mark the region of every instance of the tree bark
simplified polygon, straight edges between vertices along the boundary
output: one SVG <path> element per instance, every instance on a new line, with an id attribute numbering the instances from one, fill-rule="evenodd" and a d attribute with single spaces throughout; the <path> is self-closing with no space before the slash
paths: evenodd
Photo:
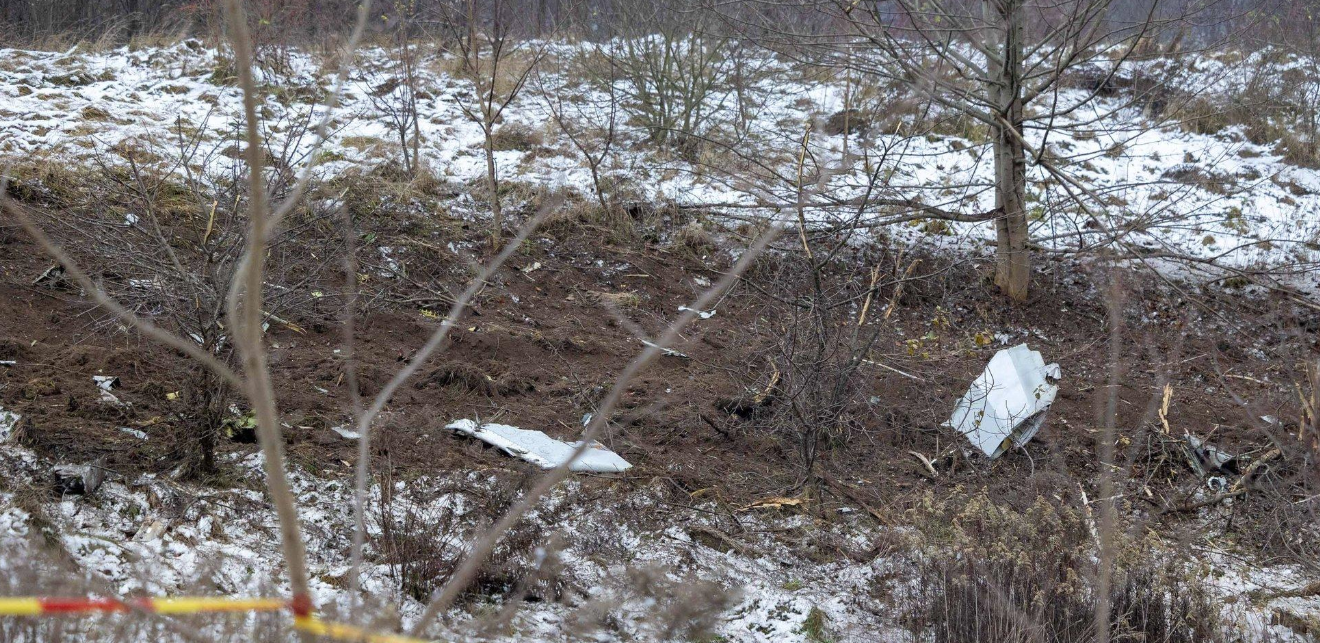
<path id="1" fill-rule="evenodd" d="M 991 126 L 995 167 L 996 205 L 999 215 L 996 221 L 997 242 L 995 283 L 1006 296 L 1015 301 L 1025 301 L 1029 293 L 1030 276 L 1029 235 L 1025 201 L 1026 191 L 1025 152 L 1021 138 L 1023 118 L 1022 82 L 1023 66 L 1022 62 L 1023 20 L 1021 0 L 1006 0 L 997 12 L 1000 19 L 1003 61 L 1002 66 L 990 63 L 988 67 L 991 95 L 1001 117 L 1001 121 Z"/>
<path id="2" fill-rule="evenodd" d="M 487 184 L 492 212 L 491 244 L 492 250 L 498 250 L 500 240 L 502 236 L 502 211 L 498 191 L 497 170 L 494 156 L 492 124 L 488 124 L 485 130 L 485 139 L 484 143 L 487 169 Z"/>

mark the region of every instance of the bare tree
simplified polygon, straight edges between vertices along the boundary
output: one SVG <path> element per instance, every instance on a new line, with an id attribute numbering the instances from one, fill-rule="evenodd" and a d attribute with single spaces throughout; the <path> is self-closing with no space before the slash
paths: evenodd
<path id="1" fill-rule="evenodd" d="M 481 128 L 486 166 L 486 186 L 492 215 L 490 243 L 492 249 L 496 249 L 503 234 L 503 212 L 499 192 L 498 168 L 495 153 L 495 130 L 510 104 L 519 96 L 527 81 L 545 53 L 543 48 L 518 41 L 514 36 L 509 7 L 501 0 L 494 0 L 488 4 L 489 14 L 484 23 L 479 19 L 475 0 L 467 0 L 464 16 L 450 15 L 446 25 L 453 31 L 462 30 L 463 36 L 455 38 L 459 48 L 459 74 L 473 85 L 470 98 L 459 104 L 466 117 Z"/>
<path id="2" fill-rule="evenodd" d="M 411 178 L 416 177 L 420 169 L 420 126 L 418 110 L 418 89 L 417 61 L 419 44 L 414 41 L 414 22 L 417 12 L 416 2 L 395 2 L 394 6 L 396 17 L 392 26 L 394 45 L 389 68 L 375 75 L 374 86 L 368 88 L 367 94 L 376 110 L 385 116 L 398 140 L 402 154 L 404 173 Z"/>
<path id="3" fill-rule="evenodd" d="M 616 143 L 619 106 L 619 100 L 613 77 L 602 85 L 604 96 L 602 102 L 590 97 L 583 97 L 581 101 L 564 100 L 566 71 L 561 67 L 552 78 L 538 70 L 537 77 L 537 90 L 550 113 L 552 119 L 559 129 L 581 155 L 589 170 L 594 194 L 602 211 L 607 213 L 612 210 L 601 168 L 610 157 Z M 548 85 L 554 78 L 555 85 Z"/>
<path id="4" fill-rule="evenodd" d="M 825 26 L 813 32 L 798 32 L 781 25 L 735 15 L 734 20 L 761 37 L 763 42 L 804 62 L 834 67 L 848 74 L 897 83 L 927 98 L 938 108 L 986 127 L 993 158 L 994 207 L 979 211 L 934 206 L 915 199 L 878 198 L 875 204 L 919 208 L 926 218 L 966 222 L 993 222 L 997 237 L 995 283 L 1011 300 L 1026 300 L 1031 277 L 1031 243 L 1027 202 L 1028 168 L 1034 164 L 1051 176 L 1064 172 L 1034 140 L 1049 140 L 1050 132 L 1078 126 L 1068 117 L 1091 105 L 1122 64 L 1131 56 L 1136 44 L 1157 36 L 1184 16 L 1160 16 L 1157 2 L 1148 4 L 1140 21 L 1116 24 L 1110 17 L 1114 0 L 1068 0 L 1062 3 L 1009 0 L 859 3 L 829 1 L 801 3 L 800 8 L 819 12 L 816 24 Z M 1082 95 L 1063 98 L 1060 92 L 1069 74 L 1082 67 L 1099 72 L 1096 84 Z"/>

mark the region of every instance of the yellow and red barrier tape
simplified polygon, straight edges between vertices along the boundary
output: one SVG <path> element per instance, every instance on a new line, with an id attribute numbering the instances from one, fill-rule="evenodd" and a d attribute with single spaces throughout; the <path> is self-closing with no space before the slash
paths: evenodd
<path id="1" fill-rule="evenodd" d="M 185 597 L 169 598 L 136 598 L 121 600 L 112 598 L 58 597 L 22 597 L 18 598 L 0 598 L 0 615 L 7 616 L 104 613 L 141 611 L 150 613 L 169 614 L 262 611 L 276 611 L 290 608 L 291 602 L 283 599 L 261 598 Z"/>
<path id="2" fill-rule="evenodd" d="M 158 598 L 144 597 L 127 599 L 78 597 L 0 597 L 0 616 L 47 616 L 139 612 L 171 615 L 205 613 L 264 612 L 289 610 L 294 613 L 294 628 L 317 636 L 370 643 L 429 643 L 425 640 L 401 635 L 374 633 L 356 626 L 320 620 L 312 614 L 310 601 L 305 598 L 290 600 L 273 598 L 177 597 Z"/>

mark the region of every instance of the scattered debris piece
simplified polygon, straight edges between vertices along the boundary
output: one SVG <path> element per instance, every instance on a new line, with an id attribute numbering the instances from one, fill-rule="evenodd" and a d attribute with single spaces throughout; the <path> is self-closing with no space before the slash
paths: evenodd
<path id="1" fill-rule="evenodd" d="M 1269 469 L 1264 465 L 1281 456 L 1281 452 L 1279 448 L 1274 448 L 1254 460 L 1243 470 L 1241 475 L 1234 485 L 1234 491 L 1245 489 L 1247 484 L 1256 478 L 1262 471 L 1262 469 Z"/>
<path id="2" fill-rule="evenodd" d="M 1236 456 L 1227 453 L 1189 433 L 1185 437 L 1185 447 L 1190 466 L 1200 478 L 1206 479 L 1210 472 L 1219 472 L 1237 475 L 1239 473 L 1238 464 Z"/>
<path id="3" fill-rule="evenodd" d="M 690 356 L 672 349 L 660 346 L 650 341 L 641 338 L 640 342 L 647 346 L 660 349 L 664 355 L 674 357 L 685 359 L 690 359 Z"/>
<path id="4" fill-rule="evenodd" d="M 0 442 L 8 441 L 13 434 L 21 417 L 19 414 L 0 408 Z"/>
<path id="5" fill-rule="evenodd" d="M 361 438 L 361 435 L 358 431 L 350 429 L 344 426 L 332 426 L 330 429 L 345 439 L 353 440 L 357 440 Z"/>
<path id="6" fill-rule="evenodd" d="M 1048 409 L 1057 394 L 1058 388 L 1049 381 L 1061 378 L 1058 364 L 1045 365 L 1040 353 L 1032 350 L 1024 343 L 996 353 L 956 406 L 949 425 L 966 436 L 991 459 L 999 457 L 1011 446 L 1023 446 L 1033 437 L 1043 423 Z"/>
<path id="7" fill-rule="evenodd" d="M 63 266 L 57 263 L 52 265 L 42 272 L 37 278 L 33 280 L 32 285 L 43 285 L 51 287 L 57 286 L 63 283 L 65 279 L 65 270 Z"/>
<path id="8" fill-rule="evenodd" d="M 51 469 L 55 477 L 56 490 L 62 494 L 89 495 L 95 492 L 104 481 L 106 472 L 105 465 L 106 460 L 104 456 L 87 465 L 57 465 Z"/>
<path id="9" fill-rule="evenodd" d="M 689 312 L 687 311 L 695 312 L 700 319 L 705 320 L 715 316 L 716 312 L 715 310 L 703 311 L 685 306 L 681 306 L 677 309 L 681 312 Z"/>
<path id="10" fill-rule="evenodd" d="M 149 438 L 148 434 L 140 430 L 129 427 L 119 427 L 119 430 L 123 433 L 127 434 L 141 440 L 148 440 Z"/>
<path id="11" fill-rule="evenodd" d="M 523 274 L 529 274 L 533 272 L 542 268 L 542 264 L 538 261 L 536 261 L 531 264 L 527 265 L 520 269 Z"/>
<path id="12" fill-rule="evenodd" d="M 222 422 L 222 432 L 230 440 L 239 443 L 249 444 L 258 442 L 256 433 L 257 421 L 254 411 L 243 413 L 231 405 L 231 416 L 226 418 Z"/>
<path id="13" fill-rule="evenodd" d="M 120 382 L 118 377 L 106 375 L 97 375 L 92 377 L 97 386 L 100 391 L 100 401 L 117 406 L 123 406 L 123 402 L 115 395 L 111 391 L 113 388 L 118 386 Z"/>
<path id="14" fill-rule="evenodd" d="M 0 360 L 0 366 L 8 366 L 12 367 L 17 365 L 17 360 Z"/>
<path id="15" fill-rule="evenodd" d="M 566 443 L 552 438 L 540 431 L 520 429 L 509 425 L 488 423 L 478 426 L 474 420 L 463 419 L 450 423 L 446 428 L 480 440 L 503 451 L 507 454 L 547 469 L 554 468 L 569 460 L 580 443 Z M 598 443 L 592 443 L 568 466 L 571 471 L 598 473 L 617 473 L 629 469 L 632 465 Z"/>
<path id="16" fill-rule="evenodd" d="M 150 278 L 131 278 L 127 280 L 127 285 L 132 288 L 145 291 L 162 290 L 166 287 L 163 282 L 159 277 L 154 277 Z"/>
<path id="17" fill-rule="evenodd" d="M 760 409 L 770 406 L 775 400 L 782 375 L 778 368 L 771 360 L 767 360 L 772 371 L 765 389 L 753 393 L 752 389 L 747 390 L 748 395 L 738 398 L 720 398 L 715 401 L 715 407 L 728 414 L 745 420 L 750 418 Z"/>

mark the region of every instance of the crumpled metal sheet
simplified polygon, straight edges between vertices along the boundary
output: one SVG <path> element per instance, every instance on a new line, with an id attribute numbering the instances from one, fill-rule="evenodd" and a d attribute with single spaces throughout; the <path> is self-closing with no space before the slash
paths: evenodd
<path id="1" fill-rule="evenodd" d="M 516 457 L 546 469 L 554 468 L 567 461 L 580 443 L 568 443 L 552 438 L 540 431 L 520 429 L 509 425 L 489 423 L 479 425 L 471 419 L 462 419 L 451 423 L 446 428 L 478 439 L 497 448 L 511 456 Z M 569 466 L 571 471 L 597 473 L 617 473 L 629 469 L 632 465 L 615 453 L 594 442 L 586 448 Z"/>
<path id="2" fill-rule="evenodd" d="M 1050 380 L 1058 380 L 1061 375 L 1058 364 L 1046 365 L 1040 353 L 1032 350 L 1024 343 L 996 353 L 956 406 L 949 424 L 962 433 L 991 459 L 997 458 L 1012 446 L 1022 446 L 1032 438 L 1044 422 L 1046 412 L 1056 397 L 1058 389 Z"/>

